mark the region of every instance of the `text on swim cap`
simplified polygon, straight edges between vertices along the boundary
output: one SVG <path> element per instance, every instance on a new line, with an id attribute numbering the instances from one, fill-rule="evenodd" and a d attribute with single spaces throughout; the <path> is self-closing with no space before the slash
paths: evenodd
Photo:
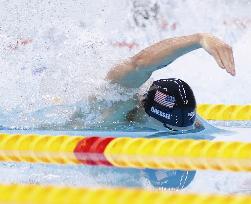
<path id="1" fill-rule="evenodd" d="M 166 113 L 159 110 L 153 107 L 151 107 L 151 112 L 157 115 L 165 118 L 169 120 L 170 120 L 171 114 Z"/>
<path id="2" fill-rule="evenodd" d="M 188 117 L 190 117 L 190 121 L 195 115 L 195 112 L 193 111 L 189 113 L 188 112 Z"/>

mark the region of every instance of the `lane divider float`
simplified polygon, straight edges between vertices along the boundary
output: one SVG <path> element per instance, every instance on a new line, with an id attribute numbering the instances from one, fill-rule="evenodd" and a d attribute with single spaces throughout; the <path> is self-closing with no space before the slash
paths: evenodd
<path id="1" fill-rule="evenodd" d="M 101 165 L 112 166 L 112 165 L 106 158 L 103 154 L 108 144 L 115 138 L 111 137 L 104 138 L 98 137 L 88 137 L 90 138 L 85 138 L 78 142 L 78 143 L 75 149 L 74 148 L 74 153 L 76 157 L 82 164 L 93 165 Z"/>
<path id="2" fill-rule="evenodd" d="M 251 120 L 251 104 L 245 105 L 233 105 L 215 104 L 216 105 L 210 104 L 199 104 L 197 107 L 197 111 L 200 116 L 207 120 L 218 120 L 227 121 L 231 120 L 243 121 Z"/>
<path id="3" fill-rule="evenodd" d="M 57 187 L 50 186 L 28 185 L 0 185 L 0 203 L 23 204 L 46 204 L 44 203 L 55 204 L 69 203 L 80 204 L 101 204 L 105 203 L 114 204 L 126 204 L 130 203 L 141 204 L 165 204 L 169 203 L 182 204 L 212 204 L 210 203 L 219 204 L 246 204 L 251 203 L 251 195 L 206 195 L 188 194 L 166 191 L 153 191 L 138 189 L 112 188 L 114 189 L 108 188 L 93 189 L 83 188 Z"/>
<path id="4" fill-rule="evenodd" d="M 74 150 L 76 146 L 84 137 L 76 136 L 66 136 L 64 135 L 60 136 L 40 135 L 36 135 L 6 134 L 0 134 L 0 161 L 19 162 L 29 162 L 36 163 L 34 162 L 45 163 L 72 164 L 80 164 L 79 160 L 74 156 Z"/>
<path id="5" fill-rule="evenodd" d="M 36 162 L 43 163 L 66 164 L 101 165 L 129 168 L 142 168 L 165 169 L 196 170 L 201 170 L 205 169 L 216 170 L 241 171 L 251 171 L 251 143 L 237 142 L 210 141 L 206 140 L 179 139 L 133 138 L 123 137 L 119 138 L 111 137 L 92 137 L 70 136 L 28 135 L 22 135 L 0 134 L 0 161 L 15 162 Z"/>

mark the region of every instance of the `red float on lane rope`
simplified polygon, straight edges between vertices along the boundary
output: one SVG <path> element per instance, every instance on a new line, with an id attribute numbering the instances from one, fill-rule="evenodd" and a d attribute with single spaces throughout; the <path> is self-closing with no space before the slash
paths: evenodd
<path id="1" fill-rule="evenodd" d="M 81 163 L 91 165 L 101 165 L 112 166 L 112 164 L 105 158 L 104 153 L 106 146 L 115 138 L 111 137 L 106 138 L 94 137 L 87 137 L 89 138 L 85 138 L 79 142 L 74 150 L 74 153 L 76 157 Z"/>

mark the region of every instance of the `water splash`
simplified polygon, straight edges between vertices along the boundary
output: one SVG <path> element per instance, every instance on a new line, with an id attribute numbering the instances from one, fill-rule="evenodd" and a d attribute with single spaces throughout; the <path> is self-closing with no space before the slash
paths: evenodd
<path id="1" fill-rule="evenodd" d="M 24 115 L 55 105 L 70 105 L 83 102 L 94 93 L 108 100 L 123 100 L 123 93 L 115 94 L 118 88 L 109 88 L 103 79 L 108 70 L 117 62 L 135 53 L 146 46 L 161 39 L 178 35 L 183 35 L 198 32 L 210 32 L 224 39 L 233 45 L 236 59 L 237 77 L 233 78 L 220 70 L 210 56 L 202 51 L 197 51 L 178 60 L 167 69 L 160 70 L 153 75 L 154 78 L 167 77 L 179 77 L 189 82 L 195 91 L 198 102 L 223 103 L 250 103 L 251 98 L 248 87 L 251 85 L 249 67 L 251 63 L 248 54 L 251 42 L 250 35 L 251 14 L 250 16 L 251 1 L 217 1 L 181 0 L 175 1 L 153 0 L 141 1 L 143 0 L 99 1 L 98 5 L 96 1 L 45 1 L 37 0 L 32 2 L 28 1 L 1 2 L 0 13 L 1 24 L 0 29 L 0 57 L 1 73 L 0 91 L 1 95 L 0 102 L 1 113 L 7 117 L 6 113 L 12 113 L 11 118 L 16 117 L 19 121 L 28 117 Z M 8 125 L 9 119 L 4 122 Z M 61 116 L 59 111 L 58 118 Z M 15 112 L 18 116 L 13 115 Z"/>

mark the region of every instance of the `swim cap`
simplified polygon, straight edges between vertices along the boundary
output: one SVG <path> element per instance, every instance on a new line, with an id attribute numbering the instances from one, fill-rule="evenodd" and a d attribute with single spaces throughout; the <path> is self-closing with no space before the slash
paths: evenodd
<path id="1" fill-rule="evenodd" d="M 149 116 L 154 118 L 163 123 L 164 126 L 170 129 L 175 130 L 186 130 L 191 129 L 194 123 L 196 116 L 195 107 L 196 109 L 196 101 L 192 90 L 189 85 L 185 82 L 179 79 L 173 78 L 167 79 L 161 79 L 153 82 L 153 83 L 149 89 L 145 100 L 143 101 L 144 105 L 145 111 Z"/>

